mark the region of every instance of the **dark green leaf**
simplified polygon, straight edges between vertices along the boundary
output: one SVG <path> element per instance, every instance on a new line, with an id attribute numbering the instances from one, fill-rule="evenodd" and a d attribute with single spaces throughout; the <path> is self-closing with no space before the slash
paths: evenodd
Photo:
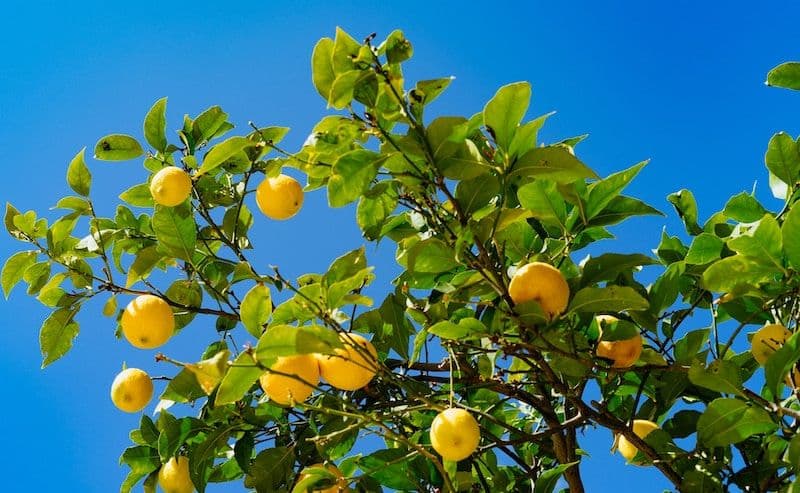
<path id="1" fill-rule="evenodd" d="M 800 331 L 788 338 L 783 345 L 768 358 L 765 366 L 766 386 L 776 396 L 780 395 L 779 388 L 784 378 L 793 368 L 795 364 L 800 358 Z"/>
<path id="2" fill-rule="evenodd" d="M 247 475 L 245 479 L 245 487 L 250 488 L 255 488 L 257 493 L 269 493 L 277 491 L 286 491 L 281 489 L 281 486 L 287 484 L 292 475 L 292 470 L 295 460 L 293 449 L 281 446 L 269 448 L 262 451 L 257 455 L 250 467 Z"/>
<path id="3" fill-rule="evenodd" d="M 383 485 L 396 490 L 407 491 L 418 491 L 416 479 L 409 466 L 411 456 L 406 448 L 395 448 L 393 449 L 380 450 L 361 458 L 358 462 L 361 470 L 367 475 L 371 476 Z"/>
<path id="4" fill-rule="evenodd" d="M 800 241 L 797 241 L 800 236 L 800 207 L 796 206 L 791 208 L 786 215 L 781 229 L 782 239 L 787 259 L 790 265 L 796 269 L 800 269 Z"/>
<path id="5" fill-rule="evenodd" d="M 583 273 L 581 281 L 581 286 L 587 286 L 599 282 L 612 280 L 622 273 L 635 271 L 638 266 L 651 265 L 657 263 L 654 259 L 642 254 L 624 254 L 609 253 L 588 259 L 583 267 Z"/>
<path id="6" fill-rule="evenodd" d="M 94 155 L 95 159 L 107 161 L 119 161 L 130 160 L 142 156 L 144 152 L 141 146 L 136 139 L 130 136 L 121 134 L 113 134 L 100 139 L 97 143 L 94 150 Z"/>
<path id="7" fill-rule="evenodd" d="M 562 464 L 549 469 L 540 474 L 535 483 L 534 493 L 552 493 L 557 485 L 558 480 L 565 471 L 571 467 L 580 463 L 578 461 L 570 463 Z"/>
<path id="8" fill-rule="evenodd" d="M 658 277 L 649 290 L 650 308 L 650 312 L 656 316 L 660 315 L 675 302 L 680 290 L 680 279 L 686 268 L 684 262 L 674 262 L 668 266 L 666 270 Z"/>
<path id="9" fill-rule="evenodd" d="M 727 394 L 731 394 L 742 395 L 742 381 L 739 372 L 739 368 L 735 363 L 724 360 L 714 360 L 707 367 L 699 361 L 695 361 L 688 372 L 688 376 L 691 383 L 698 386 L 715 391 Z"/>
<path id="10" fill-rule="evenodd" d="M 192 135 L 196 143 L 204 142 L 212 139 L 218 132 L 222 126 L 226 123 L 228 116 L 219 106 L 212 106 L 200 114 L 192 123 Z"/>
<path id="11" fill-rule="evenodd" d="M 586 210 L 585 214 L 588 220 L 592 218 L 603 210 L 613 199 L 619 195 L 630 182 L 641 170 L 646 165 L 648 161 L 643 161 L 625 170 L 613 174 L 604 179 L 600 180 L 589 185 L 587 189 L 588 195 L 586 202 Z"/>

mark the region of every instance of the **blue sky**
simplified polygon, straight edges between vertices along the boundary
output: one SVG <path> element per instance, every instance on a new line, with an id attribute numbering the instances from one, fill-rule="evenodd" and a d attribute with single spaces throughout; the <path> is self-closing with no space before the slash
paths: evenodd
<path id="1" fill-rule="evenodd" d="M 71 156 L 108 132 L 140 134 L 143 114 L 156 99 L 168 95 L 171 129 L 178 126 L 183 113 L 195 114 L 213 104 L 222 105 L 240 129 L 249 121 L 293 127 L 286 147 L 297 148 L 326 109 L 310 83 L 309 56 L 315 41 L 341 25 L 359 38 L 375 31 L 382 35 L 401 27 L 416 48 L 406 73 L 408 80 L 453 75 L 457 78 L 432 112 L 471 115 L 503 84 L 523 79 L 533 82 L 534 96 L 529 117 L 557 109 L 541 136 L 550 141 L 588 132 L 592 136 L 578 148 L 578 156 L 603 175 L 648 158 L 653 160 L 628 191 L 669 213 L 665 195 L 684 187 L 695 191 L 703 218 L 722 207 L 729 196 L 757 185 L 758 196 L 773 208 L 762 157 L 769 137 L 778 129 L 797 135 L 800 96 L 763 86 L 766 72 L 779 62 L 799 58 L 795 25 L 800 6 L 774 2 L 671 2 L 653 6 L 651 2 L 392 2 L 190 2 L 180 7 L 161 2 L 68 2 L 5 2 L 0 23 L 0 145 L 2 150 L 0 198 L 24 209 L 44 211 L 68 190 L 63 178 Z M 151 355 L 114 339 L 110 320 L 84 313 L 75 350 L 45 371 L 39 370 L 38 328 L 47 312 L 18 288 L 7 303 L 0 302 L 0 324 L 6 334 L 0 370 L 5 380 L 5 405 L 0 407 L 4 438 L 2 491 L 115 491 L 126 471 L 115 463 L 139 417 L 118 412 L 108 399 L 108 388 L 123 360 L 132 366 L 155 368 Z M 323 193 L 311 194 L 302 213 L 290 223 L 258 222 L 254 235 L 260 263 L 280 265 L 289 276 L 321 270 L 336 256 L 362 244 L 350 209 L 327 210 Z M 624 465 L 621 457 L 609 455 L 610 433 L 589 433 L 583 446 L 592 456 L 583 462 L 583 472 L 589 491 L 654 491 L 666 483 L 650 470 Z M 99 213 L 110 215 L 117 194 L 146 177 L 139 164 L 91 162 Z M 657 244 L 662 225 L 677 234 L 682 229 L 671 212 L 669 218 L 642 219 L 617 230 L 619 240 L 607 246 L 620 251 L 646 251 Z M 195 323 L 193 341 L 187 332 L 164 348 L 178 359 L 196 357 L 214 330 Z M 367 251 L 385 283 L 393 271 L 391 248 Z M 6 257 L 23 246 L 2 234 L 0 256 Z M 211 486 L 211 493 L 240 490 Z"/>

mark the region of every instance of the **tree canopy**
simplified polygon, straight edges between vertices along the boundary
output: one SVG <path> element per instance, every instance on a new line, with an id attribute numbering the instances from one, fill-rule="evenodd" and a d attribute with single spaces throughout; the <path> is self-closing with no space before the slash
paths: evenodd
<path id="1" fill-rule="evenodd" d="M 414 48 L 399 30 L 378 43 L 374 34 L 360 42 L 339 28 L 314 46 L 311 62 L 313 84 L 330 108 L 297 152 L 280 146 L 288 128 L 253 124 L 238 136 L 224 111 L 216 105 L 194 117 L 185 116 L 175 139 L 167 132 L 166 97 L 146 112 L 142 136 L 111 134 L 99 139 L 92 152 L 96 161 L 143 161 L 142 182 L 123 191 L 113 217 L 102 217 L 91 197 L 92 177 L 84 148 L 69 163 L 66 179 L 73 194 L 58 199 L 55 221 L 7 204 L 4 227 L 27 247 L 7 259 L 0 279 L 5 296 L 20 282 L 50 311 L 39 332 L 44 368 L 67 354 L 77 336 L 85 302 L 98 297 L 119 336 L 152 352 L 160 368 L 174 369 L 160 396 L 154 419 L 144 413 L 120 459 L 131 470 L 120 491 L 127 493 L 139 483 L 150 493 L 186 468 L 192 487 L 203 493 L 208 483 L 238 481 L 254 491 L 424 491 L 551 492 L 560 486 L 582 492 L 580 433 L 589 428 L 610 429 L 624 461 L 659 470 L 680 492 L 797 491 L 800 464 L 799 339 L 800 207 L 796 207 L 800 176 L 800 143 L 781 131 L 768 142 L 765 159 L 771 189 L 784 206 L 773 212 L 749 193 L 734 194 L 721 210 L 702 220 L 693 193 L 684 188 L 667 197 L 685 226 L 685 234 L 663 233 L 653 252 L 597 252 L 616 224 L 637 216 L 662 213 L 623 191 L 647 163 L 643 162 L 602 178 L 578 157 L 583 135 L 545 144 L 536 137 L 550 114 L 525 121 L 532 90 L 527 81 L 503 85 L 477 114 L 426 119 L 425 109 L 449 87 L 451 77 L 406 83 L 402 71 Z M 394 245 L 400 272 L 380 299 L 364 293 L 375 278 L 363 245 L 334 259 L 326 271 L 287 279 L 247 237 L 257 222 L 288 219 L 302 206 L 302 193 L 326 193 L 329 207 L 351 207 L 366 242 Z M 208 344 L 195 361 L 179 361 L 156 350 L 155 326 L 167 337 L 205 338 Z M 770 71 L 767 84 L 800 91 L 800 63 L 789 62 Z M 382 438 L 383 448 L 363 454 L 356 444 L 368 434 Z M 185 194 L 170 195 L 164 169 L 185 181 Z M 446 416 L 459 408 L 455 441 L 449 444 Z M 477 423 L 476 446 L 469 442 L 472 418 Z M 304 177 L 302 192 L 286 176 Z"/>

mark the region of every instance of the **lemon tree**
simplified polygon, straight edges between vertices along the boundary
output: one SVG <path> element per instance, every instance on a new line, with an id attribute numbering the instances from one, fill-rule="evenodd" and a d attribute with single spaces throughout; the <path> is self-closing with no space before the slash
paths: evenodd
<path id="1" fill-rule="evenodd" d="M 96 317 L 97 300 L 120 342 L 154 353 L 153 368 L 123 370 L 111 383 L 111 400 L 123 411 L 143 413 L 120 460 L 130 469 L 120 491 L 204 492 L 209 483 L 237 482 L 256 492 L 348 491 L 509 492 L 593 491 L 581 475 L 582 464 L 594 460 L 580 449 L 585 433 L 604 433 L 620 461 L 655 469 L 680 492 L 797 491 L 800 460 L 798 381 L 800 293 L 800 155 L 798 139 L 779 131 L 766 144 L 764 180 L 776 201 L 764 205 L 751 193 L 733 194 L 721 210 L 701 219 L 694 195 L 685 188 L 666 197 L 684 225 L 681 231 L 662 231 L 651 252 L 603 251 L 617 224 L 661 211 L 623 192 L 646 162 L 601 177 L 581 159 L 582 135 L 544 143 L 538 135 L 550 114 L 528 118 L 532 87 L 524 81 L 505 85 L 481 108 L 465 108 L 466 115 L 429 117 L 428 109 L 452 82 L 451 76 L 408 82 L 403 73 L 414 48 L 401 31 L 360 41 L 340 29 L 315 45 L 311 60 L 312 83 L 329 108 L 299 150 L 281 146 L 287 127 L 254 124 L 238 130 L 217 105 L 176 125 L 177 137 L 169 139 L 166 98 L 146 112 L 141 136 L 112 133 L 98 139 L 89 161 L 83 149 L 68 163 L 66 178 L 70 190 L 46 216 L 6 205 L 4 228 L 24 246 L 4 263 L 0 280 L 5 296 L 20 282 L 49 311 L 39 333 L 44 368 L 69 353 L 84 317 Z M 400 275 L 378 282 L 362 245 L 347 253 L 319 250 L 333 259 L 326 270 L 288 279 L 248 237 L 254 223 L 290 219 L 303 210 L 305 194 L 324 195 L 330 208 L 348 207 L 366 242 L 394 249 Z M 120 185 L 119 204 L 94 203 L 91 168 L 126 160 L 138 180 Z M 789 62 L 768 73 L 768 85 L 800 90 L 800 63 Z M 161 351 L 172 337 L 196 345 L 196 357 L 187 362 Z M 378 437 L 381 445 L 369 450 L 358 447 L 366 436 Z"/>

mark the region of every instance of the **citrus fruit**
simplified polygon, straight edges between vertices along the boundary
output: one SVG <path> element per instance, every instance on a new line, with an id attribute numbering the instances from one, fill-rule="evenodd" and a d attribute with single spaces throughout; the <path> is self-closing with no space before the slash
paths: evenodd
<path id="1" fill-rule="evenodd" d="M 648 420 L 634 420 L 632 428 L 635 435 L 643 439 L 653 431 L 659 428 L 657 424 Z M 626 460 L 631 461 L 636 455 L 639 449 L 629 442 L 627 438 L 620 434 L 618 444 L 618 449 L 620 453 Z"/>
<path id="2" fill-rule="evenodd" d="M 318 355 L 320 374 L 333 387 L 343 390 L 356 390 L 362 388 L 368 384 L 377 371 L 377 352 L 374 346 L 366 339 L 360 335 L 353 333 L 344 333 L 339 335 L 344 347 L 335 349 L 333 355 Z"/>
<path id="3" fill-rule="evenodd" d="M 304 194 L 302 187 L 298 181 L 291 177 L 286 175 L 280 175 L 273 178 L 267 178 L 258 185 L 256 192 L 256 201 L 259 208 L 263 214 L 270 218 L 278 220 L 286 220 L 297 214 L 303 204 Z"/>
<path id="4" fill-rule="evenodd" d="M 751 340 L 751 351 L 755 359 L 760 365 L 764 365 L 769 357 L 778 349 L 779 349 L 792 334 L 787 328 L 782 325 L 776 324 L 767 324 L 755 332 Z"/>
<path id="5" fill-rule="evenodd" d="M 271 365 L 270 370 L 260 377 L 261 387 L 271 400 L 281 405 L 290 405 L 294 402 L 303 402 L 310 396 L 319 380 L 319 370 L 318 363 L 314 355 L 307 354 L 293 356 L 279 357 L 275 363 Z"/>
<path id="6" fill-rule="evenodd" d="M 112 401 L 116 407 L 123 411 L 133 413 L 142 410 L 149 402 L 153 395 L 153 384 L 151 379 L 145 371 L 135 368 L 128 368 L 119 373 L 115 378 L 111 387 L 111 397 Z"/>
<path id="7" fill-rule="evenodd" d="M 433 420 L 430 431 L 430 437 L 433 448 L 443 459 L 451 461 L 459 461 L 468 457 L 476 450 L 480 440 L 480 431 L 477 421 L 468 411 L 460 408 L 448 408 L 437 415 Z"/>
<path id="8" fill-rule="evenodd" d="M 122 315 L 121 322 L 122 331 L 127 340 L 135 347 L 145 349 L 151 349 L 161 346 L 172 336 L 175 326 L 174 314 L 168 303 L 159 297 L 152 295 L 140 295 L 128 304 Z"/>
<path id="9" fill-rule="evenodd" d="M 307 489 L 297 490 L 298 493 L 311 493 L 312 491 L 315 493 L 348 493 L 351 491 L 348 487 L 348 482 L 344 478 L 342 473 L 335 465 L 331 464 L 324 465 L 322 464 L 315 464 L 301 471 L 298 477 L 297 482 L 299 483 L 309 476 L 308 469 L 313 468 L 323 468 L 323 467 L 333 474 L 337 478 L 336 483 L 326 488 L 319 488 L 311 490 Z"/>
<path id="10" fill-rule="evenodd" d="M 519 268 L 513 276 L 510 282 L 508 292 L 515 305 L 531 301 L 536 301 L 551 319 L 565 310 L 567 306 L 569 297 L 569 288 L 561 272 L 551 265 L 541 262 L 532 262 Z"/>
<path id="11" fill-rule="evenodd" d="M 600 340 L 597 345 L 596 351 L 596 355 L 600 357 L 612 360 L 612 367 L 617 368 L 626 368 L 632 366 L 639 358 L 642 351 L 643 343 L 641 335 L 637 334 L 631 338 L 621 340 L 609 341 L 602 340 L 603 328 L 606 324 L 614 323 L 618 320 L 614 317 L 609 315 L 601 315 L 596 317 L 601 330 L 600 335 Z"/>
<path id="12" fill-rule="evenodd" d="M 172 458 L 162 466 L 158 474 L 158 484 L 165 493 L 191 493 L 195 491 L 189 473 L 189 462 L 187 457 L 182 456 Z"/>
<path id="13" fill-rule="evenodd" d="M 187 172 L 182 169 L 175 166 L 169 166 L 162 169 L 156 173 L 151 181 L 150 186 L 151 195 L 156 203 L 168 207 L 173 207 L 182 203 L 190 196 L 192 187 L 191 179 Z"/>

